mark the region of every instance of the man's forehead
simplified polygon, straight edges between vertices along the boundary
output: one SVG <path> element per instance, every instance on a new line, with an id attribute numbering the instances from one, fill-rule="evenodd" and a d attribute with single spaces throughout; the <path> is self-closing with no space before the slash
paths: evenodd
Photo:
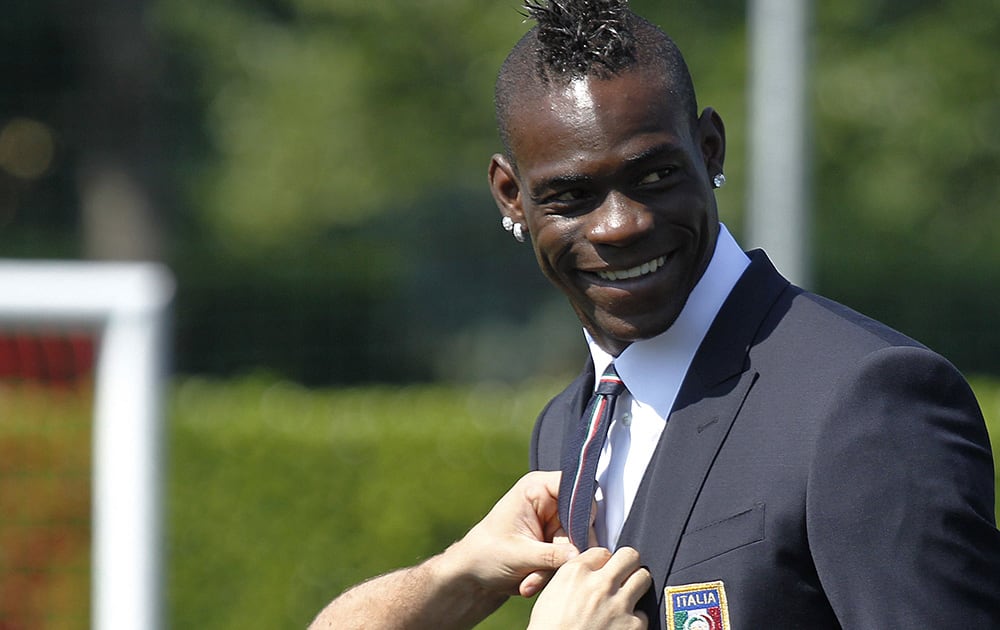
<path id="1" fill-rule="evenodd" d="M 670 98 L 674 91 L 667 76 L 651 67 L 637 66 L 610 75 L 562 76 L 536 76 L 522 84 L 516 102 L 529 111 L 541 106 L 550 106 L 554 103 L 567 103 L 582 107 L 593 107 L 597 101 L 596 94 L 621 92 L 627 85 L 631 91 L 637 86 L 661 93 L 666 106 L 684 107 L 679 99 Z"/>
<path id="2" fill-rule="evenodd" d="M 668 120 L 672 124 L 685 122 L 688 116 L 683 101 L 672 93 L 662 75 L 639 72 L 631 72 L 608 77 L 580 77 L 565 81 L 540 81 L 530 90 L 525 90 L 508 113 L 508 127 L 515 136 L 521 133 L 538 133 L 539 126 L 554 125 L 572 127 L 592 123 L 597 120 L 611 121 L 624 117 L 643 121 L 643 125 L 656 121 L 661 123 Z"/>
<path id="3" fill-rule="evenodd" d="M 577 109 L 584 110 L 594 109 L 595 105 L 595 97 L 589 80 L 585 77 L 580 77 L 572 80 L 565 91 L 565 93 L 573 106 Z"/>

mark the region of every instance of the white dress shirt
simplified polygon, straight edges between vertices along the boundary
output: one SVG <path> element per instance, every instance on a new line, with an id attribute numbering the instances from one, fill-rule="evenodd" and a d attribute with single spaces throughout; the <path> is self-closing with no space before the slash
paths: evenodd
<path id="1" fill-rule="evenodd" d="M 599 377 L 612 361 L 629 392 L 619 397 L 597 468 L 597 512 L 595 526 L 600 544 L 612 549 L 616 548 L 619 535 L 693 357 L 722 305 L 748 265 L 750 260 L 722 224 L 715 251 L 705 272 L 692 291 L 684 307 L 671 327 L 654 338 L 633 342 L 616 358 L 600 349 L 585 330 L 595 368 L 595 389 Z"/>

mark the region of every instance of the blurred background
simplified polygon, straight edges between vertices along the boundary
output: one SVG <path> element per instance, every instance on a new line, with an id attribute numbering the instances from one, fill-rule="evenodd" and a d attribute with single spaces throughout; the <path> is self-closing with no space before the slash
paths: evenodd
<path id="1" fill-rule="evenodd" d="M 0 102 L 0 256 L 163 260 L 178 276 L 175 366 L 182 373 L 227 376 L 261 371 L 307 384 L 502 379 L 575 368 L 580 358 L 579 336 L 568 309 L 535 269 L 528 247 L 518 247 L 502 232 L 485 184 L 487 158 L 498 148 L 491 105 L 494 71 L 524 28 L 515 0 L 406 2 L 325 0 L 42 0 L 8 3 L 0 31 L 3 74 Z M 973 373 L 1000 371 L 1000 291 L 1000 220 L 1000 73 L 1000 10 L 989 0 L 942 1 L 816 2 L 811 79 L 815 289 L 903 329 Z M 719 196 L 725 222 L 741 234 L 746 147 L 746 2 L 633 1 L 633 7 L 673 33 L 689 59 L 702 106 L 715 106 L 728 124 L 727 184 Z M 509 359 L 527 346 L 530 365 L 511 371 Z"/>
<path id="2" fill-rule="evenodd" d="M 303 627 L 324 602 L 353 581 L 433 553 L 461 534 L 525 470 L 528 433 L 536 410 L 579 366 L 585 351 L 574 315 L 536 269 L 530 249 L 505 234 L 486 186 L 486 164 L 498 146 L 492 110 L 492 81 L 505 54 L 525 29 L 515 0 L 86 0 L 15 0 L 4 5 L 0 42 L 0 258 L 161 261 L 177 276 L 169 405 L 168 614 L 172 627 L 235 628 Z M 1000 414 L 994 378 L 1000 374 L 1000 220 L 1000 10 L 994 0 L 818 0 L 814 5 L 810 60 L 812 279 L 809 287 L 886 322 L 943 353 L 975 381 L 989 418 Z M 633 9 L 665 28 L 686 53 L 702 105 L 717 108 L 728 126 L 727 186 L 718 193 L 723 219 L 738 238 L 743 234 L 747 165 L 747 2 L 631 0 Z M 523 625 L 519 604 L 493 628 Z"/>

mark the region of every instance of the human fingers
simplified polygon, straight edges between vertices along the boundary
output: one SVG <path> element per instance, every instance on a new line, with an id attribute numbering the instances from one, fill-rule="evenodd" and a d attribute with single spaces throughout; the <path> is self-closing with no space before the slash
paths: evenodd
<path id="1" fill-rule="evenodd" d="M 567 546 L 575 552 L 564 564 L 560 569 L 566 569 L 561 573 L 565 574 L 572 573 L 576 575 L 585 574 L 592 574 L 602 569 L 613 555 L 608 549 L 600 547 L 592 547 L 582 552 L 578 552 L 571 544 Z"/>
<path id="2" fill-rule="evenodd" d="M 532 471 L 525 475 L 533 483 L 544 489 L 550 497 L 557 499 L 560 485 L 561 475 L 561 471 Z"/>
<path id="3" fill-rule="evenodd" d="M 546 629 L 641 630 L 647 627 L 648 621 L 634 613 L 635 604 L 622 591 L 622 584 L 627 580 L 618 573 L 636 554 L 620 554 L 627 561 L 617 560 L 611 567 L 607 566 L 614 556 L 609 550 L 597 546 L 587 550 L 560 568 L 538 598 L 532 611 L 529 630 Z"/>
<path id="4" fill-rule="evenodd" d="M 558 495 L 561 476 L 561 471 L 533 471 L 526 474 L 519 480 L 518 485 L 522 485 L 524 489 L 524 495 L 541 511 L 548 511 L 552 507 L 558 508 Z"/>
<path id="5" fill-rule="evenodd" d="M 524 504 L 527 510 L 522 516 L 529 521 L 528 525 L 534 536 L 542 540 L 552 540 L 562 529 L 558 514 L 558 501 L 559 481 L 561 477 L 561 471 L 534 471 L 524 475 L 519 483 L 523 489 Z"/>
<path id="6" fill-rule="evenodd" d="M 638 623 L 637 630 L 647 630 L 649 625 L 648 617 L 645 612 L 641 611 L 636 611 L 633 613 Z"/>
<path id="7" fill-rule="evenodd" d="M 638 551 L 630 547 L 621 547 L 615 551 L 607 561 L 604 567 L 604 570 L 618 579 L 618 584 L 623 584 L 627 578 L 641 568 L 641 565 Z"/>
<path id="8" fill-rule="evenodd" d="M 495 504 L 474 529 L 487 531 L 497 535 L 514 534 L 527 534 L 538 540 L 544 540 L 542 529 L 548 521 L 558 520 L 558 480 L 561 474 L 559 471 L 543 472 L 535 471 L 522 476 Z"/>
<path id="9" fill-rule="evenodd" d="M 652 575 L 646 567 L 640 567 L 625 579 L 619 592 L 625 597 L 630 609 L 634 609 L 643 595 L 648 591 L 652 584 Z"/>
<path id="10" fill-rule="evenodd" d="M 524 577 L 519 584 L 518 591 L 522 597 L 531 597 L 541 591 L 551 578 L 555 570 L 579 555 L 578 550 L 567 541 L 551 543 L 541 543 L 540 550 L 542 554 L 531 560 L 526 560 L 527 565 L 537 567 Z"/>
<path id="11" fill-rule="evenodd" d="M 519 594 L 523 597 L 528 598 L 532 597 L 541 591 L 556 572 L 551 570 L 545 571 L 538 570 L 533 572 L 528 575 L 520 582 L 518 590 Z"/>
<path id="12" fill-rule="evenodd" d="M 613 556 L 611 551 L 602 547 L 594 546 L 582 552 L 574 561 L 592 571 L 596 571 L 604 568 Z"/>
<path id="13" fill-rule="evenodd" d="M 548 580 L 548 573 L 579 553 L 572 545 L 547 543 L 546 531 L 558 529 L 558 505 L 557 500 L 559 471 L 529 473 L 523 476 L 463 538 L 450 548 L 449 558 L 457 567 L 456 572 L 470 575 L 481 583 L 486 590 L 510 595 L 521 591 L 521 583 L 534 572 L 540 572 L 523 584 L 527 592 L 537 591 Z M 548 525 L 554 520 L 555 526 Z"/>
<path id="14" fill-rule="evenodd" d="M 648 627 L 648 617 L 641 611 L 634 610 L 639 601 L 652 585 L 652 576 L 648 569 L 639 564 L 639 554 L 634 548 L 624 547 L 616 551 L 614 555 L 609 559 L 603 571 L 610 573 L 614 582 L 621 584 L 614 596 L 624 611 L 628 612 L 623 620 L 623 628 L 634 629 L 644 629 Z"/>

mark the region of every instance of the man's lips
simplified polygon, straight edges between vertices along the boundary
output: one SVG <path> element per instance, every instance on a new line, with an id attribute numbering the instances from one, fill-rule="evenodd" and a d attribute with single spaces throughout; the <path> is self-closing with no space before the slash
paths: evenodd
<path id="1" fill-rule="evenodd" d="M 597 276 L 606 281 L 617 281 L 638 278 L 652 273 L 663 267 L 668 257 L 664 255 L 631 268 L 620 270 L 604 270 L 595 272 Z"/>

